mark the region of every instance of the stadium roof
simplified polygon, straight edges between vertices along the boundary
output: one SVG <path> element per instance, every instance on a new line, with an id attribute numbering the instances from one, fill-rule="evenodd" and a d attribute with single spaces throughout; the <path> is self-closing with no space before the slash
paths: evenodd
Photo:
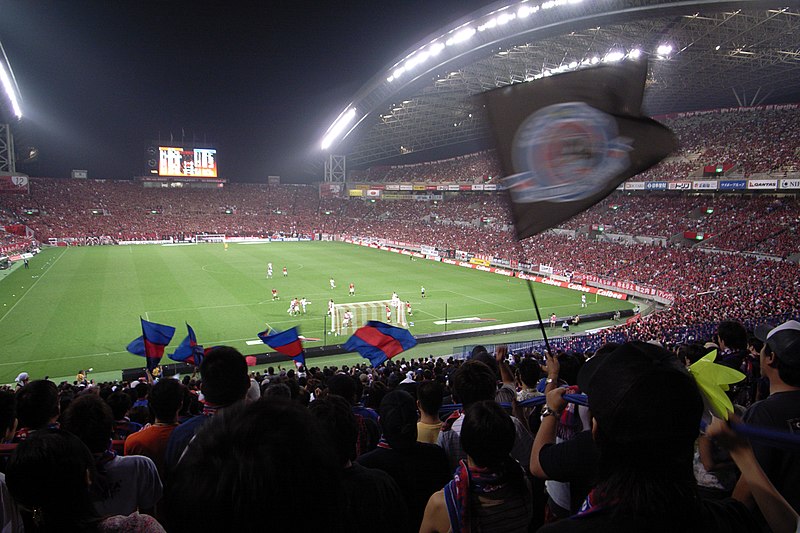
<path id="1" fill-rule="evenodd" d="M 602 62 L 640 56 L 651 59 L 645 110 L 652 115 L 707 109 L 800 101 L 800 3 L 796 1 L 715 0 L 677 1 L 637 0 L 531 0 L 494 3 L 424 39 L 374 76 L 358 92 L 326 134 L 322 147 L 333 153 L 348 155 L 348 166 L 364 167 L 406 154 L 488 139 L 485 121 L 471 97 L 488 90 Z"/>

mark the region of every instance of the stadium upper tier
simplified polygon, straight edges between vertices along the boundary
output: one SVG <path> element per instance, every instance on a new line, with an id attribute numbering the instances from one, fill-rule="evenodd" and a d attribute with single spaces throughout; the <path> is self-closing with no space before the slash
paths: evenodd
<path id="1" fill-rule="evenodd" d="M 398 56 L 366 82 L 342 111 L 323 137 L 322 147 L 334 153 L 347 155 L 350 168 L 364 168 L 411 153 L 466 143 L 485 143 L 490 135 L 477 95 L 493 89 L 607 62 L 646 58 L 651 61 L 644 110 L 652 115 L 747 105 L 795 102 L 800 92 L 800 78 L 796 74 L 800 12 L 796 5 L 770 1 L 722 1 L 606 0 L 600 1 L 560 0 L 553 1 L 497 2 L 435 32 Z"/>
<path id="2" fill-rule="evenodd" d="M 800 106 L 790 105 L 777 108 L 745 108 L 698 114 L 690 113 L 677 116 L 662 117 L 662 122 L 674 131 L 679 141 L 679 151 L 648 171 L 636 177 L 636 181 L 672 181 L 703 177 L 705 167 L 723 165 L 727 175 L 748 178 L 754 175 L 766 173 L 781 175 L 800 170 Z M 447 182 L 482 183 L 503 175 L 493 149 L 441 161 L 409 165 L 375 166 L 363 171 L 351 172 L 350 181 L 379 182 Z"/>

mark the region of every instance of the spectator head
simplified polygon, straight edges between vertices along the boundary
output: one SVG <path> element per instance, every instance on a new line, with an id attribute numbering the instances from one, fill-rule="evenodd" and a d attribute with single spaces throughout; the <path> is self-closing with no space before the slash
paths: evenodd
<path id="1" fill-rule="evenodd" d="M 219 406 L 227 406 L 244 398 L 250 387 L 250 381 L 246 361 L 240 352 L 232 347 L 224 346 L 215 346 L 204 358 L 200 368 L 202 379 L 201 390 L 207 402 Z"/>
<path id="2" fill-rule="evenodd" d="M 466 411 L 461 432 L 461 444 L 465 452 L 478 467 L 498 467 L 507 461 L 514 444 L 516 436 L 515 427 L 510 417 L 500 405 L 492 400 L 474 402 Z"/>
<path id="3" fill-rule="evenodd" d="M 721 321 L 718 327 L 717 336 L 720 348 L 724 349 L 739 350 L 745 350 L 747 347 L 747 331 L 742 323 L 735 321 Z"/>
<path id="4" fill-rule="evenodd" d="M 33 525 L 29 511 L 34 513 L 38 520 L 37 527 L 31 527 L 31 531 L 85 531 L 96 517 L 89 491 L 89 479 L 94 479 L 95 467 L 91 453 L 79 438 L 65 431 L 46 429 L 34 433 L 18 445 L 9 462 L 6 472 L 6 482 L 11 495 L 24 508 L 23 519 L 27 530 Z"/>
<path id="5" fill-rule="evenodd" d="M 693 364 L 706 355 L 709 351 L 700 343 L 696 342 L 683 344 L 678 347 L 677 354 L 678 359 L 687 366 Z"/>
<path id="6" fill-rule="evenodd" d="M 112 414 L 115 420 L 121 420 L 126 417 L 132 406 L 132 402 L 130 396 L 127 394 L 119 391 L 111 394 L 106 401 L 111 409 L 112 410 Z"/>
<path id="7" fill-rule="evenodd" d="M 73 401 L 63 416 L 62 424 L 63 428 L 80 438 L 93 454 L 102 453 L 108 449 L 114 426 L 114 420 L 110 407 L 96 395 L 86 394 L 80 396 Z"/>
<path id="8" fill-rule="evenodd" d="M 288 509 L 302 502 L 333 529 L 340 524 L 340 465 L 327 440 L 328 436 L 308 410 L 289 400 L 274 398 L 267 401 L 241 402 L 217 413 L 197 435 L 171 476 L 164 498 L 166 528 L 170 530 L 193 531 L 254 530 L 254 524 L 264 524 L 264 502 L 269 502 L 276 509 Z M 276 512 L 269 515 L 269 527 L 278 531 L 291 531 L 303 526 L 303 522 L 294 513 Z"/>
<path id="9" fill-rule="evenodd" d="M 327 380 L 327 388 L 329 393 L 338 395 L 344 398 L 354 406 L 356 402 L 356 384 L 354 379 L 349 375 L 340 373 L 332 376 Z"/>
<path id="10" fill-rule="evenodd" d="M 453 376 L 453 390 L 454 394 L 462 404 L 465 410 L 471 404 L 478 401 L 493 399 L 496 391 L 496 380 L 493 371 L 485 364 L 476 360 L 468 360 L 457 369 Z"/>
<path id="11" fill-rule="evenodd" d="M 356 418 L 352 411 L 350 403 L 340 396 L 330 394 L 324 398 L 316 400 L 309 405 L 310 412 L 322 429 L 326 431 L 333 445 L 339 464 L 345 466 L 356 458 L 356 443 L 358 436 L 358 426 Z"/>
<path id="12" fill-rule="evenodd" d="M 470 359 L 473 360 L 479 361 L 487 365 L 492 371 L 495 376 L 495 380 L 500 379 L 500 371 L 495 357 L 489 353 L 485 346 L 477 345 L 472 350 Z"/>
<path id="13" fill-rule="evenodd" d="M 149 395 L 149 405 L 157 421 L 171 423 L 177 421 L 177 415 L 181 408 L 183 403 L 184 393 L 184 387 L 177 379 L 161 378 L 152 388 Z"/>
<path id="14" fill-rule="evenodd" d="M 525 358 L 520 361 L 517 367 L 518 374 L 520 379 L 525 386 L 530 388 L 535 387 L 541 377 L 541 369 L 538 362 L 532 358 Z"/>
<path id="15" fill-rule="evenodd" d="M 443 400 L 443 388 L 440 383 L 433 381 L 424 381 L 418 385 L 417 394 L 417 405 L 420 410 L 432 416 L 438 416 Z"/>
<path id="16" fill-rule="evenodd" d="M 577 379 L 578 373 L 583 364 L 583 358 L 581 355 L 570 353 L 560 353 L 558 356 L 560 367 L 559 374 L 559 378 L 563 380 L 567 383 L 573 385 L 577 383 Z"/>
<path id="17" fill-rule="evenodd" d="M 139 385 L 134 389 L 137 400 L 142 400 L 147 399 L 150 392 L 150 385 L 146 383 L 139 383 Z"/>
<path id="18" fill-rule="evenodd" d="M 22 428 L 41 429 L 52 423 L 59 417 L 59 403 L 57 386 L 52 382 L 47 380 L 36 380 L 23 387 L 18 389 L 16 393 L 18 425 Z"/>
<path id="19" fill-rule="evenodd" d="M 661 476 L 692 474 L 693 444 L 698 435 L 703 403 L 696 384 L 686 369 L 671 352 L 654 345 L 640 342 L 629 342 L 610 353 L 591 360 L 582 368 L 578 378 L 579 388 L 588 395 L 590 409 L 595 421 L 594 436 L 601 453 L 601 475 L 609 470 L 635 472 L 642 475 L 646 472 L 657 472 Z"/>
<path id="20" fill-rule="evenodd" d="M 764 325 L 757 327 L 755 331 L 755 336 L 765 344 L 761 353 L 767 359 L 762 362 L 762 373 L 765 365 L 776 371 L 778 378 L 786 384 L 795 387 L 800 387 L 800 321 L 790 320 L 774 328 Z"/>
<path id="21" fill-rule="evenodd" d="M 0 390 L 0 438 L 5 442 L 11 440 L 17 427 L 16 400 L 15 394 L 9 390 Z"/>
<path id="22" fill-rule="evenodd" d="M 387 394 L 382 400 L 379 408 L 380 424 L 383 431 L 383 436 L 392 448 L 399 450 L 406 450 L 414 447 L 417 440 L 417 413 L 416 402 L 410 393 L 400 390 L 396 390 Z"/>
<path id="23" fill-rule="evenodd" d="M 263 397 L 266 399 L 276 397 L 282 397 L 290 400 L 292 395 L 290 387 L 284 383 L 270 383 L 264 390 Z"/>

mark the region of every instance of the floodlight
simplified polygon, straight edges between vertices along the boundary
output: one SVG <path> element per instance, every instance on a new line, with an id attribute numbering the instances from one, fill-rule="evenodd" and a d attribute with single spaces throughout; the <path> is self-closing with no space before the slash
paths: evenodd
<path id="1" fill-rule="evenodd" d="M 432 44 L 429 49 L 430 53 L 431 56 L 435 56 L 439 54 L 445 47 L 445 44 L 438 42 Z"/>
<path id="2" fill-rule="evenodd" d="M 663 44 L 658 46 L 657 50 L 657 54 L 660 56 L 667 56 L 671 54 L 673 49 L 671 45 L 665 44 Z"/>
<path id="3" fill-rule="evenodd" d="M 492 18 L 485 23 L 481 25 L 478 27 L 478 31 L 484 31 L 484 30 L 493 28 L 497 26 L 497 20 L 496 18 Z"/>
<path id="4" fill-rule="evenodd" d="M 641 56 L 641 51 L 638 49 L 634 49 L 630 51 L 629 56 L 630 58 L 637 59 Z"/>
<path id="5" fill-rule="evenodd" d="M 623 53 L 618 51 L 613 51 L 615 52 L 610 52 L 604 56 L 603 61 L 604 62 L 616 62 L 622 59 L 623 59 L 624 55 Z"/>
<path id="6" fill-rule="evenodd" d="M 17 96 L 14 84 L 6 68 L 7 67 L 0 62 L 0 80 L 11 104 L 14 114 L 18 119 L 22 117 L 22 113 Z"/>
<path id="7" fill-rule="evenodd" d="M 512 13 L 506 13 L 499 15 L 497 18 L 497 24 L 499 25 L 503 25 L 516 18 L 516 16 Z"/>
<path id="8" fill-rule="evenodd" d="M 719 51 L 721 47 L 722 46 L 718 45 L 715 47 L 715 51 Z"/>
<path id="9" fill-rule="evenodd" d="M 597 64 L 599 62 L 599 58 L 597 56 L 593 56 L 595 57 L 592 57 L 591 62 L 592 65 Z"/>
<path id="10" fill-rule="evenodd" d="M 356 109 L 351 107 L 343 112 L 336 120 L 329 129 L 322 141 L 321 148 L 324 150 L 331 146 L 333 142 L 355 118 L 356 114 Z"/>
<path id="11" fill-rule="evenodd" d="M 457 32 L 449 39 L 445 42 L 448 46 L 461 43 L 466 41 L 470 39 L 476 32 L 475 28 L 467 27 Z"/>
<path id="12" fill-rule="evenodd" d="M 517 17 L 520 18 L 527 18 L 532 12 L 532 10 L 530 6 L 522 6 L 518 9 L 517 13 Z"/>
<path id="13" fill-rule="evenodd" d="M 578 62 L 577 61 L 573 61 L 568 65 L 570 69 L 574 69 L 577 68 L 578 64 Z"/>

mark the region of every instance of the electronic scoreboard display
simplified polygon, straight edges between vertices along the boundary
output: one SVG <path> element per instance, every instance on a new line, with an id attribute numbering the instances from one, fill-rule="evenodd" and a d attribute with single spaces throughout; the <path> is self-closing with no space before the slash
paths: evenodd
<path id="1" fill-rule="evenodd" d="M 158 171 L 158 176 L 169 177 L 218 178 L 217 171 L 216 150 L 208 148 L 188 148 L 159 146 Z"/>

